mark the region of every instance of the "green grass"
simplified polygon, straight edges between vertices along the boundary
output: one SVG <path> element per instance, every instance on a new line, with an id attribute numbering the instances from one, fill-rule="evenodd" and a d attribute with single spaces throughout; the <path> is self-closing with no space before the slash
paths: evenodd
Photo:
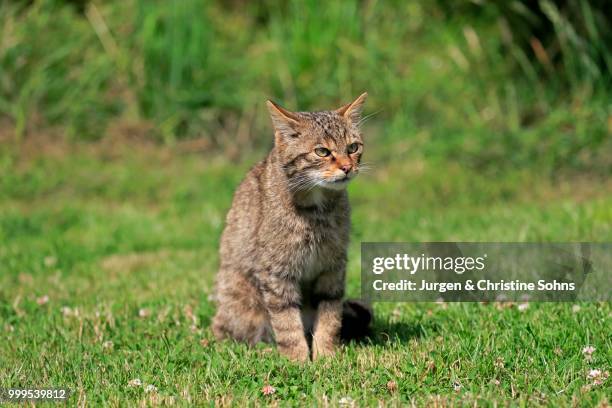
<path id="1" fill-rule="evenodd" d="M 41 0 L 34 2 L 3 2 L 0 8 L 0 118 L 16 141 L 46 129 L 62 129 L 64 137 L 78 141 L 103 138 L 129 126 L 133 133 L 171 145 L 178 140 L 200 138 L 221 152 L 244 152 L 267 143 L 268 118 L 259 114 L 265 99 L 272 98 L 292 109 L 328 109 L 346 103 L 367 89 L 370 95 L 366 111 L 380 119 L 390 150 L 425 150 L 428 155 L 446 159 L 452 158 L 481 171 L 494 171 L 501 167 L 537 167 L 539 171 L 589 171 L 607 175 L 612 169 L 608 154 L 601 154 L 611 149 L 609 114 L 612 31 L 608 22 L 604 1 L 570 0 L 519 2 L 458 0 L 453 2 L 418 0 L 407 2 L 354 1 L 330 2 L 322 13 L 320 1 L 308 0 L 254 2 L 199 0 L 86 2 L 80 11 L 63 0 Z M 407 142 L 406 134 L 419 136 Z"/>
<path id="2" fill-rule="evenodd" d="M 611 401 L 610 382 L 594 386 L 588 370 L 611 371 L 610 304 L 532 304 L 525 310 L 501 304 L 376 304 L 376 331 L 370 343 L 345 347 L 335 358 L 301 366 L 290 364 L 265 345 L 252 350 L 238 344 L 214 342 L 208 327 L 215 308 L 208 299 L 216 270 L 218 241 L 234 189 L 263 146 L 271 142 L 269 121 L 262 103 L 270 97 L 294 109 L 326 109 L 345 103 L 367 89 L 367 159 L 373 168 L 349 188 L 354 212 L 347 291 L 358 296 L 360 241 L 612 241 L 612 147 L 610 106 L 611 32 L 604 1 L 493 1 L 327 2 L 308 0 L 254 2 L 201 0 L 96 2 L 41 0 L 33 2 L 0 2 L 0 386 L 68 386 L 73 392 L 70 404 L 153 405 L 159 403 L 236 405 L 266 403 L 374 405 L 490 405 L 605 406 Z M 159 389 L 153 394 L 127 384 L 136 378 Z M 583 346 L 595 346 L 591 362 L 582 355 Z M 275 394 L 263 396 L 263 385 L 275 386 Z"/>
<path id="3" fill-rule="evenodd" d="M 611 311 L 608 303 L 582 303 L 576 312 L 571 304 L 531 304 L 523 312 L 514 305 L 490 304 L 375 304 L 375 333 L 370 343 L 348 345 L 334 359 L 298 366 L 280 358 L 274 349 L 263 345 L 251 350 L 241 344 L 214 341 L 208 326 L 215 307 L 208 299 L 216 270 L 218 240 L 232 193 L 253 158 L 237 166 L 209 153 L 203 157 L 169 148 L 96 146 L 15 148 L 4 143 L 0 159 L 0 387 L 67 386 L 73 391 L 69 405 L 78 403 L 121 405 L 175 403 L 182 405 L 234 405 L 272 403 L 337 405 L 343 398 L 358 406 L 379 404 L 498 405 L 603 406 L 610 400 L 610 380 L 595 387 L 587 376 L 590 369 L 611 370 Z M 389 161 L 384 148 L 368 155 L 375 167 L 350 186 L 354 226 L 349 256 L 349 294 L 359 295 L 359 241 L 465 240 L 472 241 L 610 241 L 612 237 L 612 191 L 609 182 L 569 179 L 557 182 L 518 170 L 492 177 L 459 165 L 426 161 Z M 145 393 L 142 387 L 127 387 L 134 378 L 157 387 L 157 392 Z M 581 348 L 590 345 L 596 348 L 591 361 L 586 361 Z M 261 388 L 269 383 L 277 392 L 264 397 Z M 397 383 L 395 392 L 386 388 L 389 381 Z M 46 294 L 49 302 L 37 301 Z"/>

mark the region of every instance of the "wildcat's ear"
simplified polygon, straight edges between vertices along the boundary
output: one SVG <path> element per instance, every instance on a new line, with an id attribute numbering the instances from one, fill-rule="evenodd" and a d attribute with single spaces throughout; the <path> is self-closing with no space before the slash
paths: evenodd
<path id="1" fill-rule="evenodd" d="M 281 134 L 289 136 L 295 134 L 300 121 L 300 119 L 297 114 L 287 110 L 272 101 L 268 100 L 266 104 L 270 114 L 275 130 L 281 133 Z"/>
<path id="2" fill-rule="evenodd" d="M 364 103 L 367 97 L 367 92 L 364 92 L 357 98 L 352 102 L 341 107 L 334 112 L 350 120 L 353 124 L 357 125 L 360 121 Z"/>

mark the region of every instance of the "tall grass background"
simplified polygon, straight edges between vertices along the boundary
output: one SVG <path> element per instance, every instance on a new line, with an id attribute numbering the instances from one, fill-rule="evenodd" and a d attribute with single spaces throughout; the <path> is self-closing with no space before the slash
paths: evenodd
<path id="1" fill-rule="evenodd" d="M 193 139 L 201 140 L 207 153 L 234 155 L 265 148 L 271 143 L 270 129 L 263 102 L 270 97 L 295 110 L 332 108 L 367 90 L 372 143 L 377 145 L 383 157 L 393 160 L 416 156 L 429 160 L 453 161 L 491 174 L 509 168 L 526 167 L 554 175 L 566 171 L 608 175 L 612 171 L 611 54 L 612 35 L 605 1 L 568 0 L 492 1 L 345 1 L 321 3 L 313 0 L 248 2 L 199 0 L 150 1 L 75 1 L 43 0 L 0 3 L 0 124 L 14 144 L 43 132 L 58 131 L 71 141 L 93 141 L 122 131 L 167 144 Z"/>

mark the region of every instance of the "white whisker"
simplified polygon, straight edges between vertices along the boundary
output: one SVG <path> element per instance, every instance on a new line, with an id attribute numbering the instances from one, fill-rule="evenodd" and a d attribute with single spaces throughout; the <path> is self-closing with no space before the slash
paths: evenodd
<path id="1" fill-rule="evenodd" d="M 381 112 L 383 110 L 379 110 L 377 111 L 372 113 L 362 118 L 358 123 L 358 127 L 365 123 L 371 118 Z"/>

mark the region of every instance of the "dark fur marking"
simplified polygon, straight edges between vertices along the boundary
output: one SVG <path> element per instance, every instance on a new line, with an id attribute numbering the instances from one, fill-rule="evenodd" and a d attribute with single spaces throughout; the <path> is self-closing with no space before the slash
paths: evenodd
<path id="1" fill-rule="evenodd" d="M 298 302 L 283 302 L 285 303 L 273 304 L 269 304 L 267 305 L 267 309 L 272 313 L 280 313 L 292 308 L 299 309 L 301 308 L 301 304 Z"/>
<path id="2" fill-rule="evenodd" d="M 299 340 L 297 339 L 296 339 L 289 340 L 276 340 L 277 347 L 278 346 L 282 348 L 289 348 L 297 346 L 299 344 Z"/>
<path id="3" fill-rule="evenodd" d="M 310 152 L 304 152 L 306 153 L 302 153 L 296 156 L 291 160 L 283 165 L 283 168 L 286 169 L 292 166 L 295 166 L 296 162 L 301 159 L 310 154 Z"/>
<path id="4" fill-rule="evenodd" d="M 313 304 L 317 305 L 321 302 L 325 301 L 330 302 L 334 301 L 338 301 L 342 299 L 344 295 L 344 290 L 340 290 L 334 293 L 317 293 L 313 295 Z"/>

